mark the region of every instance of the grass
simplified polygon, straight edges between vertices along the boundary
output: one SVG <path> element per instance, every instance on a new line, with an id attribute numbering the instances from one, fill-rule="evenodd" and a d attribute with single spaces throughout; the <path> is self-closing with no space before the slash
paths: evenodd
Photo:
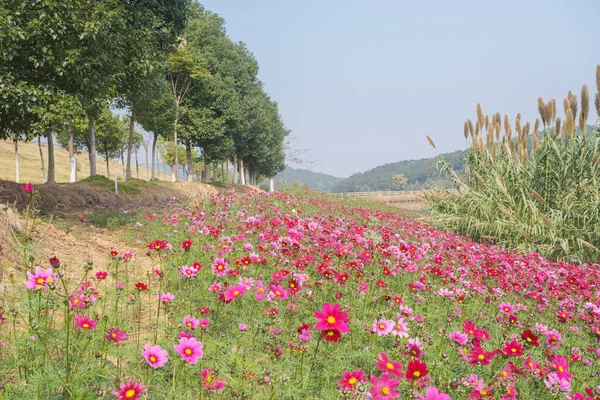
<path id="1" fill-rule="evenodd" d="M 145 189 L 151 188 L 156 186 L 156 183 L 133 178 L 126 182 L 121 181 L 123 180 L 118 180 L 118 188 L 119 194 L 124 194 L 133 195 L 141 193 Z M 78 182 L 81 183 L 85 183 L 108 189 L 114 189 L 115 184 L 113 179 L 112 181 L 106 177 L 102 175 L 98 175 L 93 177 L 88 177 Z"/>
<path id="2" fill-rule="evenodd" d="M 19 142 L 20 182 L 42 183 L 41 167 L 39 149 L 37 143 L 29 143 Z M 15 166 L 14 143 L 8 141 L 0 140 L 0 179 L 15 181 Z M 59 183 L 69 182 L 69 170 L 68 151 L 55 144 L 55 180 Z M 78 167 L 78 179 L 84 179 L 89 177 L 89 158 L 87 153 L 81 153 L 75 155 Z M 123 178 L 123 172 L 122 163 L 115 161 L 109 161 L 111 175 L 118 174 L 121 179 Z M 102 158 L 97 156 L 97 170 L 98 174 L 106 174 L 106 161 Z M 149 173 L 148 169 L 139 167 L 139 178 L 145 180 L 149 178 Z M 48 154 L 46 145 L 42 144 L 45 166 L 47 171 Z M 158 179 L 170 180 L 170 176 L 159 172 Z M 132 175 L 136 176 L 135 165 L 132 165 Z"/>

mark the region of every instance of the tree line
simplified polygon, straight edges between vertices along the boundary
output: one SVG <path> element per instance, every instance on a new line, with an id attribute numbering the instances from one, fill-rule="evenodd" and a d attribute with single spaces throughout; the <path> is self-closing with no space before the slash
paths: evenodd
<path id="1" fill-rule="evenodd" d="M 75 152 L 86 151 L 89 155 L 91 177 L 96 175 L 96 153 L 106 159 L 109 176 L 109 160 L 120 156 L 125 166 L 125 180 L 132 178 L 132 154 L 144 144 L 153 180 L 159 166 L 157 148 L 163 143 L 163 162 L 170 164 L 173 182 L 179 179 L 179 167 L 183 166 L 189 181 L 199 178 L 207 182 L 211 173 L 216 177 L 219 168 L 233 164 L 234 183 L 255 184 L 260 177 L 273 177 L 284 168 L 286 135 L 290 134 L 281 120 L 277 104 L 266 93 L 258 75 L 258 62 L 243 42 L 234 42 L 227 36 L 224 20 L 198 3 L 187 0 L 29 0 L 5 0 L 0 6 L 0 84 L 0 139 L 13 140 L 18 181 L 18 143 L 44 137 L 48 144 L 47 182 L 54 182 L 54 140 L 70 151 L 71 182 L 77 179 Z M 147 144 L 136 131 L 136 123 L 151 135 Z M 115 109 L 124 110 L 126 118 L 114 114 Z"/>

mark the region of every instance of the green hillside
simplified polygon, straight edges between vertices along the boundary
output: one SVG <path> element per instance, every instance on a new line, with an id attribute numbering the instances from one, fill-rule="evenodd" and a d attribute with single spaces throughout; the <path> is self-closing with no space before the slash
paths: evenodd
<path id="1" fill-rule="evenodd" d="M 337 177 L 323 173 L 316 172 L 305 169 L 299 169 L 288 167 L 276 176 L 275 181 L 275 189 L 279 188 L 283 186 L 290 186 L 296 183 L 305 184 L 312 189 L 325 192 L 330 192 L 335 184 L 343 178 Z M 260 187 L 268 188 L 268 180 L 261 183 Z"/>
<path id="2" fill-rule="evenodd" d="M 436 168 L 437 157 L 414 160 L 407 160 L 381 165 L 363 173 L 356 173 L 345 179 L 338 181 L 332 188 L 332 192 L 358 192 L 377 191 L 400 190 L 391 178 L 395 175 L 402 174 L 406 177 L 407 182 L 401 189 L 419 189 L 435 181 L 439 182 L 443 180 Z M 455 152 L 443 154 L 444 158 L 455 171 L 459 173 L 463 171 L 465 160 L 465 151 L 455 151 Z"/>

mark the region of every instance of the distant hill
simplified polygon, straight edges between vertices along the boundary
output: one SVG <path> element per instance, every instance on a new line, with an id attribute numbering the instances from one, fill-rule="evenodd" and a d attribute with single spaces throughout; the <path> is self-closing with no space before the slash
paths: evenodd
<path id="1" fill-rule="evenodd" d="M 336 192 L 359 192 L 378 191 L 399 190 L 392 180 L 393 175 L 402 174 L 407 178 L 407 182 L 402 189 L 419 189 L 435 181 L 440 181 L 444 180 L 439 174 L 436 167 L 437 157 L 414 160 L 406 160 L 382 165 L 374 168 L 363 173 L 356 173 L 345 179 L 340 180 L 333 186 L 331 191 Z M 446 153 L 442 155 L 452 168 L 458 173 L 463 172 L 465 161 L 465 151 L 457 151 L 450 153 Z"/>
<path id="2" fill-rule="evenodd" d="M 289 186 L 298 183 L 305 184 L 312 189 L 325 192 L 329 192 L 336 183 L 342 179 L 342 178 L 337 177 L 323 173 L 316 172 L 305 169 L 299 169 L 288 167 L 275 177 L 275 189 L 279 188 L 283 186 Z M 261 183 L 260 187 L 268 188 L 268 180 Z"/>

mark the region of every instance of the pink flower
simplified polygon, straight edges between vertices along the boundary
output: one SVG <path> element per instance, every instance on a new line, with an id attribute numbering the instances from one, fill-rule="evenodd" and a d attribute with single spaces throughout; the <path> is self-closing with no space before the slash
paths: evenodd
<path id="1" fill-rule="evenodd" d="M 343 379 L 338 380 L 338 384 L 341 390 L 348 390 L 355 394 L 357 388 L 357 384 L 361 382 L 365 382 L 368 380 L 364 376 L 365 374 L 363 370 L 358 370 L 350 372 L 346 371 L 342 372 Z"/>
<path id="2" fill-rule="evenodd" d="M 549 390 L 556 391 L 571 392 L 571 387 L 570 382 L 566 379 L 557 377 L 559 376 L 555 373 L 549 373 L 544 380 L 545 385 Z"/>
<path id="3" fill-rule="evenodd" d="M 503 314 L 508 315 L 512 314 L 514 311 L 514 307 L 512 304 L 505 302 L 503 302 L 499 304 L 499 309 Z"/>
<path id="4" fill-rule="evenodd" d="M 141 352 L 149 366 L 153 368 L 157 368 L 162 367 L 167 363 L 168 359 L 168 352 L 160 347 L 159 345 L 153 346 L 148 343 Z"/>
<path id="5" fill-rule="evenodd" d="M 340 311 L 340 305 L 336 304 L 332 305 L 328 303 L 325 303 L 322 310 L 315 311 L 315 318 L 319 319 L 315 325 L 315 329 L 324 330 L 336 330 L 342 333 L 346 333 L 350 330 L 347 324 L 349 320 L 347 313 Z"/>
<path id="6" fill-rule="evenodd" d="M 385 353 L 381 352 L 378 358 L 376 358 L 376 362 L 377 362 L 376 366 L 379 370 L 384 372 L 389 373 L 398 377 L 402 377 L 402 365 L 398 362 L 391 361 Z"/>
<path id="7" fill-rule="evenodd" d="M 163 304 L 171 303 L 174 300 L 175 296 L 169 292 L 161 295 L 160 299 Z"/>
<path id="8" fill-rule="evenodd" d="M 128 339 L 128 335 L 124 332 L 123 332 L 118 328 L 109 328 L 111 329 L 107 329 L 105 338 L 107 339 L 105 340 L 111 341 L 115 343 L 119 343 L 124 341 Z"/>
<path id="9" fill-rule="evenodd" d="M 272 285 L 271 287 L 271 291 L 269 294 L 269 298 L 272 299 L 276 298 L 281 299 L 286 299 L 288 298 L 286 289 L 283 289 L 281 285 Z"/>
<path id="10" fill-rule="evenodd" d="M 254 291 L 256 299 L 256 300 L 260 301 L 264 300 L 265 296 L 265 289 L 261 280 L 259 280 L 256 282 L 256 286 L 254 287 Z"/>
<path id="11" fill-rule="evenodd" d="M 242 323 L 241 322 L 238 326 L 239 330 L 243 332 L 245 332 L 247 328 L 247 325 Z"/>
<path id="12" fill-rule="evenodd" d="M 78 328 L 84 330 L 89 330 L 93 329 L 97 326 L 97 322 L 87 316 L 77 314 L 74 319 L 74 325 Z"/>
<path id="13" fill-rule="evenodd" d="M 233 285 L 228 288 L 224 293 L 225 299 L 227 301 L 231 301 L 246 293 L 246 287 L 243 285 Z"/>
<path id="14" fill-rule="evenodd" d="M 34 290 L 45 290 L 49 289 L 49 286 L 54 283 L 56 279 L 53 275 L 53 271 L 52 268 L 47 268 L 44 272 L 40 267 L 36 267 L 33 273 L 27 271 L 27 276 L 28 280 L 22 282 L 26 285 L 27 289 Z"/>
<path id="15" fill-rule="evenodd" d="M 459 331 L 454 331 L 449 334 L 449 338 L 455 342 L 460 345 L 465 345 L 468 341 L 468 335 L 464 334 Z"/>
<path id="16" fill-rule="evenodd" d="M 195 364 L 203 355 L 203 344 L 193 337 L 191 338 L 180 338 L 178 345 L 174 345 L 174 349 L 180 354 L 183 360 L 187 361 L 191 364 Z"/>
<path id="17" fill-rule="evenodd" d="M 21 189 L 23 193 L 28 194 L 33 192 L 33 187 L 31 183 L 27 183 L 23 185 L 22 185 Z"/>
<path id="18" fill-rule="evenodd" d="M 141 394 L 147 392 L 147 389 L 144 387 L 142 382 L 136 382 L 135 379 L 131 379 L 128 383 L 122 382 L 120 384 L 120 390 L 113 391 L 113 395 L 117 396 L 117 400 L 138 400 Z"/>
<path id="19" fill-rule="evenodd" d="M 212 267 L 212 271 L 218 276 L 224 276 L 226 275 L 228 270 L 227 267 L 228 263 L 225 259 L 219 258 L 220 259 L 215 259 L 215 260 Z"/>
<path id="20" fill-rule="evenodd" d="M 451 400 L 450 396 L 440 391 L 438 388 L 430 386 L 426 390 L 426 400 Z"/>
<path id="21" fill-rule="evenodd" d="M 408 337 L 408 333 L 409 329 L 406 322 L 405 322 L 403 318 L 400 318 L 396 324 L 395 323 L 391 333 L 395 336 L 404 337 L 404 338 Z"/>
<path id="22" fill-rule="evenodd" d="M 383 336 L 389 334 L 394 328 L 395 323 L 391 320 L 375 320 L 373 324 L 373 329 L 377 332 L 378 336 Z"/>
<path id="23" fill-rule="evenodd" d="M 183 277 L 191 278 L 196 276 L 197 271 L 194 267 L 186 265 L 185 265 L 180 268 L 179 276 L 180 278 Z"/>
<path id="24" fill-rule="evenodd" d="M 206 330 L 209 327 L 210 323 L 209 319 L 205 318 L 203 318 L 199 320 L 200 327 L 202 330 Z"/>
<path id="25" fill-rule="evenodd" d="M 213 371 L 207 368 L 201 371 L 202 383 L 204 388 L 211 391 L 219 391 L 224 389 L 224 385 L 226 381 L 224 378 L 213 378 Z"/>
<path id="26" fill-rule="evenodd" d="M 372 387 L 369 392 L 371 393 L 373 400 L 392 400 L 397 398 L 400 396 L 400 392 L 396 390 L 397 386 L 399 385 L 399 381 L 396 379 L 390 379 L 390 373 L 383 373 L 378 380 L 376 376 L 371 375 L 371 381 Z"/>
<path id="27" fill-rule="evenodd" d="M 199 320 L 197 318 L 190 316 L 192 315 L 188 315 L 184 318 L 183 322 L 185 327 L 189 329 L 197 329 L 199 324 Z"/>

